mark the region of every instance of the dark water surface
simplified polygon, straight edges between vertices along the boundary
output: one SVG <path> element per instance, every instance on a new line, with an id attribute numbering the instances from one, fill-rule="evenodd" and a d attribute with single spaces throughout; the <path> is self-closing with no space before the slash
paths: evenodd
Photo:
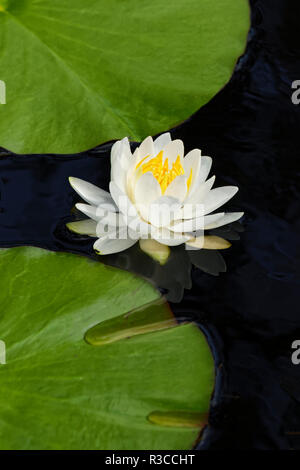
<path id="1" fill-rule="evenodd" d="M 239 61 L 230 83 L 209 103 L 182 125 L 172 131 L 172 137 L 183 139 L 187 151 L 195 147 L 201 148 L 204 154 L 213 156 L 213 173 L 217 175 L 216 186 L 226 184 L 239 186 L 240 190 L 228 206 L 229 210 L 246 211 L 243 223 L 245 228 L 240 241 L 233 241 L 233 246 L 224 253 L 228 271 L 217 277 L 192 268 L 192 285 L 183 268 L 175 284 L 184 294 L 182 301 L 171 303 L 176 316 L 196 320 L 210 335 L 218 370 L 217 390 L 211 407 L 210 424 L 199 448 L 212 449 L 279 449 L 300 448 L 300 367 L 291 363 L 291 342 L 300 338 L 299 279 L 299 172 L 297 173 L 300 148 L 300 106 L 292 104 L 292 81 L 300 79 L 300 2 L 295 0 L 252 0 L 252 24 L 246 53 Z M 7 247 L 30 244 L 53 250 L 73 252 L 93 256 L 92 239 L 73 236 L 65 228 L 65 223 L 72 220 L 71 211 L 78 198 L 68 183 L 67 176 L 77 176 L 107 189 L 110 170 L 109 154 L 111 145 L 107 144 L 94 150 L 71 156 L 39 155 L 15 155 L 3 150 L 0 154 L 0 247 Z M 142 274 L 152 277 L 153 268 L 149 265 Z M 124 267 L 129 267 L 124 257 Z"/>

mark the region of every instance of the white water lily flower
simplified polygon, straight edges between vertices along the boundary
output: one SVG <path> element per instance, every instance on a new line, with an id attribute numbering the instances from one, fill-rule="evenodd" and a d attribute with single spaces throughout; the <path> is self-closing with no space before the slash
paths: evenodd
<path id="1" fill-rule="evenodd" d="M 75 206 L 89 218 L 85 220 L 69 223 L 68 227 L 75 232 L 99 238 L 94 244 L 94 249 L 100 254 L 108 254 L 120 252 L 130 247 L 139 240 L 142 250 L 162 263 L 169 257 L 169 247 L 185 243 L 188 249 L 217 249 L 226 248 L 231 245 L 219 237 L 204 236 L 205 230 L 219 227 L 237 220 L 243 216 L 242 212 L 230 213 L 214 212 L 234 196 L 239 187 L 227 186 L 212 189 L 215 177 L 207 179 L 212 163 L 211 157 L 201 156 L 200 149 L 194 149 L 184 156 L 184 146 L 181 140 L 171 140 L 170 133 L 164 133 L 154 140 L 148 136 L 132 154 L 128 139 L 124 138 L 113 145 L 111 152 L 111 179 L 108 192 L 80 179 L 71 177 L 70 183 L 74 189 L 88 204 L 79 203 Z"/>

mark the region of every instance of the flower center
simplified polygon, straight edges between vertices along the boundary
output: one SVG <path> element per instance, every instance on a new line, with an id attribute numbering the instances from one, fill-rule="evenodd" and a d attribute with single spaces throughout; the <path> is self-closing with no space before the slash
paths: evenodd
<path id="1" fill-rule="evenodd" d="M 157 156 L 144 163 L 144 162 L 148 157 L 149 155 L 144 158 L 140 161 L 136 167 L 136 169 L 140 167 L 143 174 L 151 171 L 153 175 L 161 186 L 162 195 L 166 190 L 170 184 L 177 176 L 185 174 L 183 167 L 181 163 L 180 156 L 178 155 L 175 162 L 174 161 L 171 168 L 169 168 L 168 157 L 163 162 L 163 151 L 160 151 Z M 187 187 L 189 188 L 191 182 L 192 176 L 192 168 L 187 182 Z"/>

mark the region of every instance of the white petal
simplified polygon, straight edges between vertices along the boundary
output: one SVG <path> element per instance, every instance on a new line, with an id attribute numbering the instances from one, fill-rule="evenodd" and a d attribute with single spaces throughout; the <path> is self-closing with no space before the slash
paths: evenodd
<path id="1" fill-rule="evenodd" d="M 95 251 L 99 254 L 104 255 L 116 253 L 123 251 L 129 248 L 135 244 L 137 240 L 127 239 L 113 239 L 109 238 L 109 235 L 97 240 L 94 244 L 93 247 Z"/>
<path id="2" fill-rule="evenodd" d="M 143 160 L 143 163 L 145 163 L 151 159 L 152 159 L 154 155 L 152 154 L 148 154 L 145 156 L 141 157 L 141 154 L 139 150 L 139 147 L 137 147 L 134 152 L 133 155 L 133 165 L 130 166 L 130 170 L 128 171 L 132 171 L 135 170 L 136 166 Z"/>
<path id="3" fill-rule="evenodd" d="M 96 235 L 98 238 L 107 236 L 109 234 L 113 234 L 114 232 L 116 239 L 117 231 L 117 227 L 108 226 L 108 225 L 102 223 L 102 221 L 99 221 L 97 224 L 96 231 Z"/>
<path id="4" fill-rule="evenodd" d="M 114 182 L 110 182 L 110 187 L 114 200 L 118 202 L 120 212 L 113 214 L 111 210 L 103 210 L 103 207 L 106 208 L 105 204 L 98 206 L 96 213 L 97 218 L 102 224 L 100 231 L 106 225 L 112 226 L 116 225 L 118 228 L 127 227 L 128 231 L 136 238 L 143 236 L 148 236 L 149 232 L 149 225 L 141 219 L 136 209 L 129 199 Z"/>
<path id="5" fill-rule="evenodd" d="M 126 178 L 126 183 L 124 193 L 126 193 L 132 202 L 133 200 L 134 202 L 134 190 L 136 182 L 140 174 L 136 169 L 135 171 L 136 164 L 135 164 L 128 170 Z"/>
<path id="6" fill-rule="evenodd" d="M 213 217 L 213 215 L 205 216 L 204 219 L 204 227 L 207 231 L 207 229 L 212 229 L 220 227 L 233 222 L 241 218 L 244 214 L 244 212 L 234 212 L 236 213 L 231 213 L 221 214 L 223 213 L 218 214 L 214 214 L 214 216 L 220 215 L 214 220 L 208 218 Z"/>
<path id="7" fill-rule="evenodd" d="M 117 160 L 121 157 L 123 157 L 123 162 L 129 164 L 131 160 L 132 155 L 130 145 L 127 137 L 124 138 L 114 143 L 111 149 L 111 163 L 112 163 L 116 160 Z"/>
<path id="8" fill-rule="evenodd" d="M 97 236 L 96 232 L 97 222 L 91 219 L 86 219 L 84 220 L 72 222 L 66 224 L 69 229 L 75 233 L 80 234 L 88 235 L 93 237 Z"/>
<path id="9" fill-rule="evenodd" d="M 225 186 L 223 187 L 215 188 L 210 191 L 203 202 L 204 206 L 204 214 L 208 214 L 212 212 L 224 204 L 234 196 L 238 190 L 238 187 L 232 186 Z"/>
<path id="10" fill-rule="evenodd" d="M 184 232 L 192 232 L 203 229 L 204 225 L 204 217 L 202 216 L 197 218 L 186 220 L 176 223 L 173 224 L 168 227 L 171 231 L 183 233 Z"/>
<path id="11" fill-rule="evenodd" d="M 221 213 L 217 213 L 213 214 L 204 216 L 204 227 L 205 229 L 214 228 L 210 226 L 213 225 L 218 221 L 224 217 L 225 213 L 226 212 L 219 212 Z"/>
<path id="12" fill-rule="evenodd" d="M 157 155 L 170 141 L 171 143 L 171 136 L 169 132 L 162 134 L 154 140 L 154 154 Z"/>
<path id="13" fill-rule="evenodd" d="M 182 234 L 180 233 L 176 233 L 172 232 L 166 228 L 157 228 L 153 226 L 151 226 L 151 234 L 152 238 L 165 245 L 172 246 L 176 246 L 184 243 L 189 240 L 190 237 Z"/>
<path id="14" fill-rule="evenodd" d="M 161 195 L 161 188 L 158 182 L 151 172 L 148 172 L 139 177 L 135 185 L 134 192 L 134 198 L 136 207 L 138 211 L 145 220 L 148 220 L 149 214 L 149 207 L 151 203 L 158 199 Z"/>
<path id="15" fill-rule="evenodd" d="M 112 198 L 111 197 L 111 202 L 103 203 L 102 203 L 97 206 L 97 210 L 96 214 L 99 215 L 103 215 L 108 212 L 118 212 L 118 208 Z"/>
<path id="16" fill-rule="evenodd" d="M 126 227 L 127 225 L 124 219 L 124 217 L 121 213 L 117 213 L 107 212 L 105 216 L 100 219 L 97 225 L 96 232 L 98 237 L 102 235 L 103 233 L 107 233 L 111 230 L 116 228 L 116 227 L 120 228 L 121 227 Z"/>
<path id="17" fill-rule="evenodd" d="M 96 221 L 97 221 L 101 218 L 98 216 L 97 215 L 97 207 L 86 204 L 80 203 L 78 203 L 75 205 L 77 209 L 92 219 Z"/>
<path id="18" fill-rule="evenodd" d="M 171 167 L 173 162 L 177 159 L 178 155 L 179 155 L 181 160 L 183 159 L 184 151 L 184 146 L 182 140 L 177 139 L 172 141 L 164 147 L 163 155 L 164 161 L 167 157 L 168 158 L 169 168 Z"/>
<path id="19" fill-rule="evenodd" d="M 118 207 L 121 212 L 126 216 L 130 216 L 133 217 L 137 216 L 137 212 L 135 208 L 131 202 L 128 197 L 115 183 L 111 181 L 109 186 L 111 195 L 114 201 Z"/>
<path id="20" fill-rule="evenodd" d="M 202 156 L 201 159 L 201 164 L 200 169 L 197 180 L 197 184 L 203 183 L 206 180 L 209 173 L 212 165 L 212 161 L 211 157 L 206 156 Z"/>
<path id="21" fill-rule="evenodd" d="M 151 225 L 145 222 L 137 215 L 137 217 L 127 217 L 126 222 L 130 232 L 135 234 L 135 237 L 142 238 L 148 238 L 150 233 L 151 227 Z"/>
<path id="22" fill-rule="evenodd" d="M 114 181 L 119 188 L 124 192 L 126 192 L 126 186 L 127 172 L 128 171 L 123 168 L 121 163 L 115 163 L 111 170 L 111 181 Z"/>
<path id="23" fill-rule="evenodd" d="M 201 159 L 200 168 L 198 172 L 197 177 L 194 179 L 192 187 L 190 187 L 189 195 L 192 195 L 197 188 L 199 188 L 200 185 L 205 182 L 210 171 L 212 163 L 212 161 L 211 157 L 205 156 L 201 156 Z"/>
<path id="24" fill-rule="evenodd" d="M 170 250 L 168 246 L 160 243 L 155 240 L 151 239 L 140 239 L 139 242 L 141 250 L 157 261 L 162 265 L 164 265 L 168 259 L 170 254 Z"/>
<path id="25" fill-rule="evenodd" d="M 134 201 L 134 190 L 137 179 L 141 176 L 142 172 L 141 171 L 141 167 L 137 168 L 142 159 L 145 164 L 149 159 L 153 158 L 153 152 L 154 152 L 152 138 L 148 137 L 150 138 L 145 139 L 144 144 L 142 148 L 142 152 L 147 151 L 147 149 L 152 152 L 151 154 L 147 154 L 145 155 L 141 153 L 139 147 L 137 147 L 133 155 L 133 160 L 127 172 L 126 179 L 126 186 L 125 191 L 131 200 Z M 150 149 L 152 145 L 152 150 Z"/>
<path id="26" fill-rule="evenodd" d="M 139 158 L 141 159 L 147 156 L 154 156 L 154 149 L 153 140 L 151 136 L 149 136 L 143 141 L 139 147 Z"/>
<path id="27" fill-rule="evenodd" d="M 212 187 L 215 181 L 215 176 L 212 176 L 211 178 L 206 181 L 202 183 L 199 183 L 198 187 L 194 189 L 194 190 L 191 194 L 186 197 L 185 203 L 192 204 L 201 204 L 204 199 L 205 199 Z"/>
<path id="28" fill-rule="evenodd" d="M 174 221 L 180 221 L 190 219 L 197 218 L 201 216 L 204 216 L 204 207 L 200 204 L 190 204 L 185 202 L 183 206 L 177 212 L 174 217 Z"/>
<path id="29" fill-rule="evenodd" d="M 167 196 L 175 198 L 181 202 L 184 200 L 187 192 L 187 177 L 184 175 L 179 175 L 172 181 L 166 189 L 164 195 Z"/>
<path id="30" fill-rule="evenodd" d="M 193 181 L 193 183 L 189 190 L 187 195 L 187 199 L 192 197 L 194 193 L 206 180 L 211 168 L 212 162 L 212 161 L 211 157 L 203 156 L 201 156 L 201 159 L 200 168 L 196 177 Z"/>
<path id="31" fill-rule="evenodd" d="M 91 183 L 85 181 L 81 179 L 73 177 L 69 177 L 70 184 L 75 191 L 87 202 L 93 205 L 97 205 L 103 202 L 111 200 L 110 194 L 102 189 Z"/>
<path id="32" fill-rule="evenodd" d="M 199 149 L 193 149 L 193 150 L 187 153 L 184 157 L 182 163 L 184 169 L 187 175 L 188 173 L 188 176 L 191 169 L 197 167 L 195 166 L 200 166 L 201 160 L 201 150 Z"/>
<path id="33" fill-rule="evenodd" d="M 177 199 L 175 198 L 164 195 L 155 200 L 149 207 L 149 222 L 153 225 L 157 227 L 166 226 L 170 225 L 179 209 L 180 209 L 181 205 Z"/>
<path id="34" fill-rule="evenodd" d="M 126 178 L 128 170 L 133 160 L 128 139 L 126 137 L 120 141 L 116 142 L 113 146 L 111 152 L 111 180 L 114 181 L 124 192 L 126 189 Z"/>
<path id="35" fill-rule="evenodd" d="M 192 175 L 191 182 L 189 187 L 189 191 L 192 191 L 193 186 L 198 177 L 199 171 L 200 171 L 201 161 L 201 151 L 198 149 L 194 149 L 188 153 L 183 159 L 182 164 L 184 169 L 185 175 L 189 178 L 192 169 Z"/>
<path id="36" fill-rule="evenodd" d="M 148 172 L 144 174 L 137 180 L 135 188 L 135 199 L 136 203 L 145 204 L 149 204 L 158 199 L 161 195 L 161 188 L 158 182 L 151 172 Z"/>

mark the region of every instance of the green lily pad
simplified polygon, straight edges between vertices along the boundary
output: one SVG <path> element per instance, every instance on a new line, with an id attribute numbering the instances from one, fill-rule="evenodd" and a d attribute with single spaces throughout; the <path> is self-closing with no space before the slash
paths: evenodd
<path id="1" fill-rule="evenodd" d="M 249 23 L 249 6 L 247 0 L 150 0 L 71 0 L 0 0 L 0 79 L 6 83 L 6 105 L 0 105 L 0 146 L 18 153 L 70 153 L 82 151 L 109 140 L 128 136 L 135 141 L 165 130 L 187 118 L 215 95 L 228 80 L 238 57 L 244 50 Z"/>
<path id="2" fill-rule="evenodd" d="M 187 449 L 192 447 L 207 419 L 210 399 L 214 384 L 214 365 L 211 352 L 203 333 L 193 324 L 176 325 L 168 306 L 160 301 L 158 292 L 147 282 L 130 274 L 75 255 L 53 253 L 41 249 L 25 247 L 3 250 L 0 257 L 0 304 L 0 339 L 6 347 L 6 364 L 0 363 L 0 449 L 150 449 Z M 145 313 L 150 316 L 148 328 Z M 133 314 L 125 314 L 134 308 Z M 157 327 L 161 320 L 162 328 Z"/>

